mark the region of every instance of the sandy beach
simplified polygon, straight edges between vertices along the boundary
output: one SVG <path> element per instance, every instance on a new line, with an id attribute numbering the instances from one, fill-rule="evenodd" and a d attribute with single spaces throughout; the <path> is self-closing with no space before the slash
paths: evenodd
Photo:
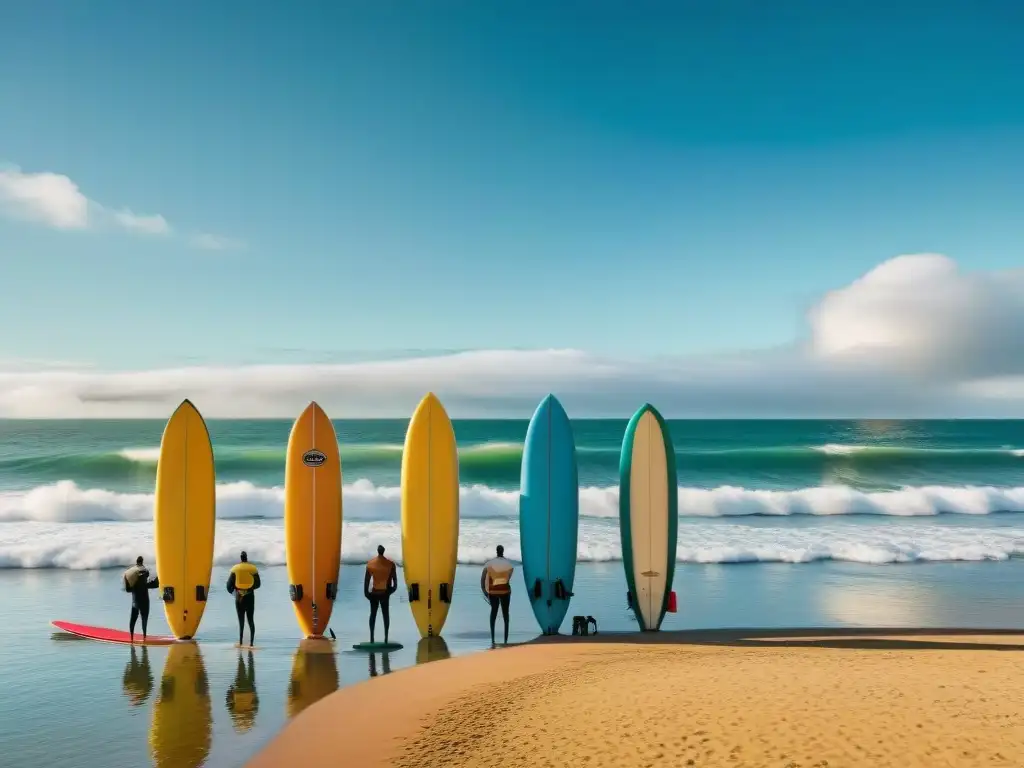
<path id="1" fill-rule="evenodd" d="M 254 768 L 304 763 L 417 768 L 448 766 L 714 766 L 799 768 L 1024 765 L 1024 654 L 1022 633 L 945 630 L 801 630 L 787 632 L 686 632 L 551 639 L 418 667 L 346 688 L 322 700 L 293 721 L 248 765 Z"/>

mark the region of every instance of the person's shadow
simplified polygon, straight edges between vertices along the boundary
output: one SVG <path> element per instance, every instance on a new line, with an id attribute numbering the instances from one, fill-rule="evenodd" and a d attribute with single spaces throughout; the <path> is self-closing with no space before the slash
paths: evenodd
<path id="1" fill-rule="evenodd" d="M 130 649 L 130 660 L 126 663 L 122 679 L 122 687 L 123 693 L 133 707 L 139 707 L 146 702 L 154 687 L 154 680 L 149 661 L 148 650 L 145 646 L 141 646 L 141 658 L 136 646 L 132 645 Z"/>
<path id="2" fill-rule="evenodd" d="M 234 680 L 227 691 L 225 702 L 235 730 L 240 733 L 248 732 L 253 726 L 259 707 L 259 700 L 256 685 L 253 651 L 249 650 L 246 654 L 247 658 L 243 661 L 243 654 L 239 652 L 237 661 L 236 674 Z"/>

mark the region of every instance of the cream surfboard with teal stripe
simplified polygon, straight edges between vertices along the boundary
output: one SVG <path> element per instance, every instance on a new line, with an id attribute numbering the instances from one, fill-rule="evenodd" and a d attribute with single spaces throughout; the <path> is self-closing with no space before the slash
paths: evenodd
<path id="1" fill-rule="evenodd" d="M 675 456 L 667 425 L 658 411 L 651 404 L 646 404 L 634 414 L 627 427 L 620 455 L 620 530 L 623 560 L 631 605 L 641 629 L 648 631 L 659 629 L 666 611 L 673 580 L 676 555 L 678 520 L 678 498 Z"/>

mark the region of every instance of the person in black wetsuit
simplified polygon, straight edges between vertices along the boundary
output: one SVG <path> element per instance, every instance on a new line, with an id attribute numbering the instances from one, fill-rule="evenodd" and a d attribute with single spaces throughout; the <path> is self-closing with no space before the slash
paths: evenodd
<path id="1" fill-rule="evenodd" d="M 126 570 L 123 575 L 124 590 L 132 595 L 132 604 L 129 629 L 130 641 L 134 643 L 134 633 L 137 620 L 141 617 L 143 642 L 147 639 L 147 628 L 150 605 L 149 590 L 159 588 L 159 582 L 157 577 L 149 579 L 149 571 L 144 565 L 143 557 L 139 555 L 135 565 Z"/>
<path id="2" fill-rule="evenodd" d="M 239 646 L 243 645 L 244 623 L 247 618 L 250 631 L 250 647 L 254 646 L 254 591 L 262 586 L 257 567 L 248 562 L 246 551 L 241 551 L 240 556 L 240 562 L 232 568 L 227 583 L 227 591 L 234 594 L 239 626 Z"/>

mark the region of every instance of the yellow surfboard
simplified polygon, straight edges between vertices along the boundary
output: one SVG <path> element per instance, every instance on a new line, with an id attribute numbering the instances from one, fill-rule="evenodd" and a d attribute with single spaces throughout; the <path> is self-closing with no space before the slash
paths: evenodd
<path id="1" fill-rule="evenodd" d="M 440 635 L 449 610 L 456 572 L 459 525 L 459 468 L 455 436 L 451 422 L 443 406 L 433 393 L 428 393 L 419 404 L 409 424 L 404 446 L 401 475 L 401 511 L 403 570 L 413 615 L 422 638 Z"/>
<path id="2" fill-rule="evenodd" d="M 153 764 L 159 768 L 197 768 L 205 764 L 210 752 L 212 740 L 212 709 L 207 675 L 199 646 L 195 643 L 179 643 L 169 647 L 163 670 L 159 692 L 154 706 L 149 736 L 149 742 Z"/>
<path id="3" fill-rule="evenodd" d="M 168 625 L 176 638 L 189 639 L 195 636 L 204 612 L 210 584 L 214 547 L 216 494 L 213 450 L 205 422 L 193 404 L 186 398 L 173 413 L 164 430 L 157 470 L 154 514 L 156 567 Z"/>
<path id="4" fill-rule="evenodd" d="M 339 678 L 333 645 L 325 641 L 307 639 L 300 642 L 293 657 L 293 663 L 289 683 L 286 709 L 288 718 L 294 717 L 305 709 L 339 688 Z"/>
<path id="5" fill-rule="evenodd" d="M 285 475 L 285 511 L 284 515 L 286 558 L 290 596 L 303 635 L 308 638 L 321 638 L 328 626 L 336 593 L 340 565 L 342 518 L 342 475 L 338 443 L 332 423 L 320 406 L 313 401 L 302 413 L 293 425 L 288 444 Z"/>

